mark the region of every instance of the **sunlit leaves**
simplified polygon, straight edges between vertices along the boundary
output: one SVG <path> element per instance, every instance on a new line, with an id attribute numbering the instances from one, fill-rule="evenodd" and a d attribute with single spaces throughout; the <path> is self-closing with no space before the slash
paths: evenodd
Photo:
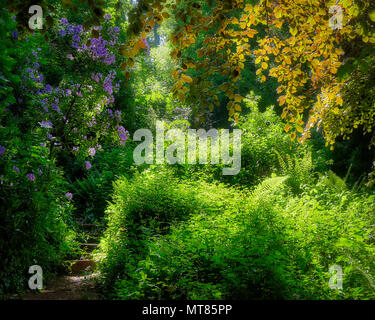
<path id="1" fill-rule="evenodd" d="M 191 81 L 193 81 L 191 77 L 184 74 L 181 74 L 181 78 L 184 82 L 191 83 L 193 82 Z"/>
<path id="2" fill-rule="evenodd" d="M 258 81 L 265 82 L 268 77 L 275 78 L 279 84 L 277 91 L 279 95 L 278 104 L 284 108 L 281 117 L 289 123 L 285 130 L 291 132 L 291 138 L 296 139 L 295 135 L 302 136 L 302 140 L 310 136 L 309 131 L 314 125 L 324 125 L 331 114 L 340 115 L 344 109 L 346 101 L 339 92 L 345 87 L 344 78 L 348 79 L 354 70 L 359 68 L 365 73 L 372 65 L 367 61 L 362 61 L 356 65 L 351 60 L 344 60 L 346 52 L 342 47 L 342 43 L 349 43 L 358 37 L 367 45 L 375 43 L 375 33 L 368 30 L 356 18 L 363 17 L 372 22 L 375 18 L 374 11 L 362 15 L 356 2 L 352 0 L 344 0 L 340 2 L 345 14 L 344 28 L 334 29 L 329 27 L 329 9 L 333 2 L 323 2 L 319 0 L 286 0 L 275 4 L 271 1 L 261 0 L 252 5 L 242 0 L 231 2 L 220 0 L 214 2 L 205 11 L 193 1 L 188 0 L 183 2 L 178 1 L 173 5 L 163 1 L 153 1 L 152 6 L 142 18 L 142 37 L 148 34 L 155 23 L 160 23 L 172 15 L 178 23 L 170 39 L 173 46 L 170 57 L 176 62 L 176 69 L 171 75 L 176 82 L 174 88 L 177 97 L 196 99 L 199 91 L 199 101 L 211 110 L 211 104 L 217 104 L 213 98 L 219 90 L 228 98 L 227 107 L 229 116 L 233 117 L 241 108 L 242 101 L 237 94 L 239 81 L 250 60 L 255 62 L 256 67 L 255 71 Z M 185 53 L 196 41 L 199 34 L 206 34 L 201 47 L 196 50 L 195 55 L 189 62 Z M 212 86 L 211 78 L 218 75 L 226 79 L 219 87 Z M 142 46 L 140 42 L 135 41 L 132 46 L 130 57 L 134 57 Z M 312 110 L 306 123 L 302 120 L 306 109 Z M 324 130 L 326 137 L 330 142 L 335 138 L 329 136 L 329 130 Z M 195 72 L 189 72 L 193 67 Z"/>

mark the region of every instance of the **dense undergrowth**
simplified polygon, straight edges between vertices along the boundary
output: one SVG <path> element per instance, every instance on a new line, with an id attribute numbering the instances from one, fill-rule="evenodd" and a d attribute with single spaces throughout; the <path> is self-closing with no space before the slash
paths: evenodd
<path id="1" fill-rule="evenodd" d="M 177 178 L 167 169 L 153 168 L 129 180 L 123 177 L 116 184 L 113 200 L 107 210 L 108 228 L 101 242 L 99 255 L 102 260 L 100 268 L 111 296 L 120 299 L 262 299 L 266 298 L 297 299 L 375 298 L 371 273 L 375 268 L 372 257 L 375 249 L 373 235 L 375 197 L 347 190 L 338 177 L 334 183 L 325 175 L 307 185 L 303 185 L 301 193 L 295 196 L 288 182 L 289 176 L 268 178 L 252 190 L 201 181 L 193 182 Z M 342 291 L 329 289 L 328 283 L 331 276 L 328 269 L 333 265 L 341 266 L 344 273 L 344 286 Z"/>
<path id="2" fill-rule="evenodd" d="M 108 297 L 119 299 L 371 299 L 375 297 L 374 283 L 372 278 L 375 268 L 372 257 L 375 253 L 374 232 L 375 195 L 356 184 L 352 185 L 329 170 L 329 152 L 315 149 L 311 143 L 299 149 L 287 139 L 283 140 L 280 120 L 276 118 L 272 109 L 261 114 L 254 105 L 240 125 L 244 130 L 243 166 L 238 176 L 226 180 L 220 174 L 221 167 L 196 165 L 176 166 L 153 166 L 132 176 L 122 176 L 115 184 L 114 194 L 106 211 L 105 220 L 108 226 L 96 255 L 100 260 L 99 267 Z M 342 268 L 343 274 L 343 290 L 329 288 L 330 278 L 335 276 L 331 266 Z M 258 164 L 264 170 L 253 170 L 254 163 Z"/>

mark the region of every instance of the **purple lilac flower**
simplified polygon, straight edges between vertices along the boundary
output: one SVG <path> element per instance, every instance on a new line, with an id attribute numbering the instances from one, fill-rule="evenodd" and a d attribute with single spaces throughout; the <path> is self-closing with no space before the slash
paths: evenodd
<path id="1" fill-rule="evenodd" d="M 116 110 L 115 113 L 115 114 L 118 118 L 120 122 L 121 120 L 121 111 L 120 110 Z"/>
<path id="2" fill-rule="evenodd" d="M 53 125 L 52 124 L 50 121 L 41 121 L 43 122 L 39 122 L 40 126 L 44 128 L 52 128 Z"/>
<path id="3" fill-rule="evenodd" d="M 67 54 L 67 56 L 66 57 L 71 60 L 74 60 L 74 58 L 72 54 Z"/>
<path id="4" fill-rule="evenodd" d="M 20 173 L 20 170 L 17 168 L 19 167 L 13 166 L 13 170 L 18 173 Z"/>
<path id="5" fill-rule="evenodd" d="M 74 32 L 74 27 L 72 25 L 68 25 L 68 28 L 69 34 L 73 34 Z"/>
<path id="6" fill-rule="evenodd" d="M 79 146 L 73 146 L 73 151 L 78 151 L 79 150 Z"/>
<path id="7" fill-rule="evenodd" d="M 128 139 L 128 135 L 127 137 L 126 133 L 120 133 L 119 137 L 120 137 L 121 140 L 127 140 Z"/>
<path id="8" fill-rule="evenodd" d="M 89 156 L 94 157 L 96 153 L 96 149 L 94 148 L 89 148 Z"/>
<path id="9" fill-rule="evenodd" d="M 18 39 L 18 32 L 14 30 L 14 31 L 11 32 L 12 35 L 14 39 Z"/>
<path id="10" fill-rule="evenodd" d="M 59 30 L 59 32 L 60 36 L 64 37 L 66 35 L 66 31 L 63 29 Z"/>
<path id="11" fill-rule="evenodd" d="M 94 81 L 99 82 L 99 78 L 98 75 L 94 74 L 92 74 L 91 77 Z"/>
<path id="12" fill-rule="evenodd" d="M 112 84 L 110 83 L 104 83 L 103 85 L 104 89 L 107 93 L 111 95 L 113 93 Z"/>
<path id="13" fill-rule="evenodd" d="M 42 147 L 46 147 L 46 143 L 41 143 L 40 146 Z"/>
<path id="14" fill-rule="evenodd" d="M 98 150 L 101 150 L 102 148 L 103 147 L 99 144 L 97 144 L 96 147 Z"/>
<path id="15" fill-rule="evenodd" d="M 60 20 L 61 24 L 68 24 L 68 20 L 65 18 L 63 18 Z"/>
<path id="16" fill-rule="evenodd" d="M 122 126 L 121 125 L 118 129 L 120 141 L 120 143 L 123 147 L 124 146 L 126 141 L 129 137 L 129 132 Z"/>
<path id="17" fill-rule="evenodd" d="M 59 113 L 61 112 L 59 107 L 57 107 L 59 106 L 53 103 L 51 103 L 52 108 Z"/>
<path id="18" fill-rule="evenodd" d="M 65 195 L 65 196 L 68 200 L 72 200 L 73 195 L 71 194 L 73 193 L 67 192 Z"/>
<path id="19" fill-rule="evenodd" d="M 82 25 L 76 25 L 78 26 L 73 26 L 73 30 L 75 33 L 79 33 L 83 32 L 83 28 Z"/>
<path id="20" fill-rule="evenodd" d="M 45 92 L 49 92 L 47 93 L 52 94 L 52 86 L 48 84 L 46 84 L 44 88 Z"/>
<path id="21" fill-rule="evenodd" d="M 85 164 L 86 170 L 89 170 L 91 167 L 92 166 L 90 162 L 86 161 L 85 160 Z"/>
<path id="22" fill-rule="evenodd" d="M 82 97 L 82 93 L 79 91 L 75 94 L 77 94 L 77 96 Z"/>
<path id="23" fill-rule="evenodd" d="M 114 63 L 115 63 L 115 55 L 111 55 L 111 56 L 104 57 L 106 58 L 102 61 L 108 65 L 110 65 Z"/>
<path id="24" fill-rule="evenodd" d="M 0 145 L 0 155 L 2 156 L 5 152 L 5 147 L 4 147 Z"/>
<path id="25" fill-rule="evenodd" d="M 34 182 L 35 180 L 35 175 L 31 173 L 28 173 L 26 176 L 27 180 L 28 178 L 29 180 Z"/>

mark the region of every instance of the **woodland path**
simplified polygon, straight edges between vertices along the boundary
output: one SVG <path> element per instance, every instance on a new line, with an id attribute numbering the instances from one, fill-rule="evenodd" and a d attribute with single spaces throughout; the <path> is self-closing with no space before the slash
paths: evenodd
<path id="1" fill-rule="evenodd" d="M 105 299 L 97 287 L 95 280 L 98 274 L 93 272 L 93 268 L 95 265 L 92 255 L 92 251 L 96 248 L 100 237 L 100 230 L 97 225 L 91 224 L 80 224 L 81 229 L 84 233 L 85 242 L 80 245 L 83 250 L 83 254 L 79 260 L 70 260 L 71 268 L 66 273 L 48 281 L 44 284 L 44 288 L 38 292 L 29 290 L 22 298 L 24 300 L 100 300 Z"/>

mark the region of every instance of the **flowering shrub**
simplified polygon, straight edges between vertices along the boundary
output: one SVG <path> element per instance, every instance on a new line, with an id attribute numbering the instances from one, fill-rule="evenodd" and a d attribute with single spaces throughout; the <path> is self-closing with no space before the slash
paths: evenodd
<path id="1" fill-rule="evenodd" d="M 27 37 L 19 36 L 15 30 L 16 21 L 3 9 L 0 14 L 6 28 L 1 28 L 0 79 L 1 88 L 0 93 L 0 211 L 0 250 L 3 263 L 0 269 L 0 279 L 8 279 L 0 285 L 0 296 L 15 289 L 25 288 L 28 266 L 39 263 L 47 275 L 68 256 L 72 256 L 76 247 L 72 225 L 72 219 L 74 192 L 69 188 L 62 169 L 61 154 L 69 154 L 76 158 L 83 170 L 89 170 L 98 152 L 103 152 L 102 145 L 112 140 L 123 146 L 129 136 L 122 124 L 122 112 L 114 108 L 114 95 L 119 89 L 121 80 L 115 68 L 115 63 L 119 62 L 118 50 L 120 46 L 119 37 L 119 28 L 111 26 L 108 16 L 103 25 L 87 31 L 80 25 L 69 23 L 67 19 L 61 19 L 56 27 L 48 30 L 52 42 L 48 43 L 39 33 Z"/>
<path id="2" fill-rule="evenodd" d="M 40 126 L 45 129 L 45 143 L 50 144 L 50 151 L 62 150 L 73 153 L 82 158 L 87 156 L 94 157 L 96 152 L 102 148 L 99 142 L 109 137 L 114 138 L 123 144 L 127 137 L 114 134 L 118 128 L 124 128 L 119 125 L 122 120 L 120 109 L 113 111 L 114 95 L 118 90 L 121 82 L 114 67 L 114 65 L 118 58 L 115 53 L 120 45 L 118 41 L 119 28 L 108 26 L 109 19 L 107 16 L 105 26 L 93 27 L 92 32 L 85 32 L 82 26 L 70 24 L 66 18 L 61 19 L 51 48 L 44 48 L 44 57 L 49 56 L 51 60 L 59 56 L 58 61 L 65 66 L 65 73 L 56 85 L 52 85 L 47 82 L 40 70 L 40 62 L 43 58 L 39 52 L 33 51 L 29 61 L 32 67 L 27 68 L 25 77 L 25 88 L 31 92 L 33 97 L 33 103 L 40 106 L 41 116 Z M 97 35 L 96 39 L 93 34 Z"/>

